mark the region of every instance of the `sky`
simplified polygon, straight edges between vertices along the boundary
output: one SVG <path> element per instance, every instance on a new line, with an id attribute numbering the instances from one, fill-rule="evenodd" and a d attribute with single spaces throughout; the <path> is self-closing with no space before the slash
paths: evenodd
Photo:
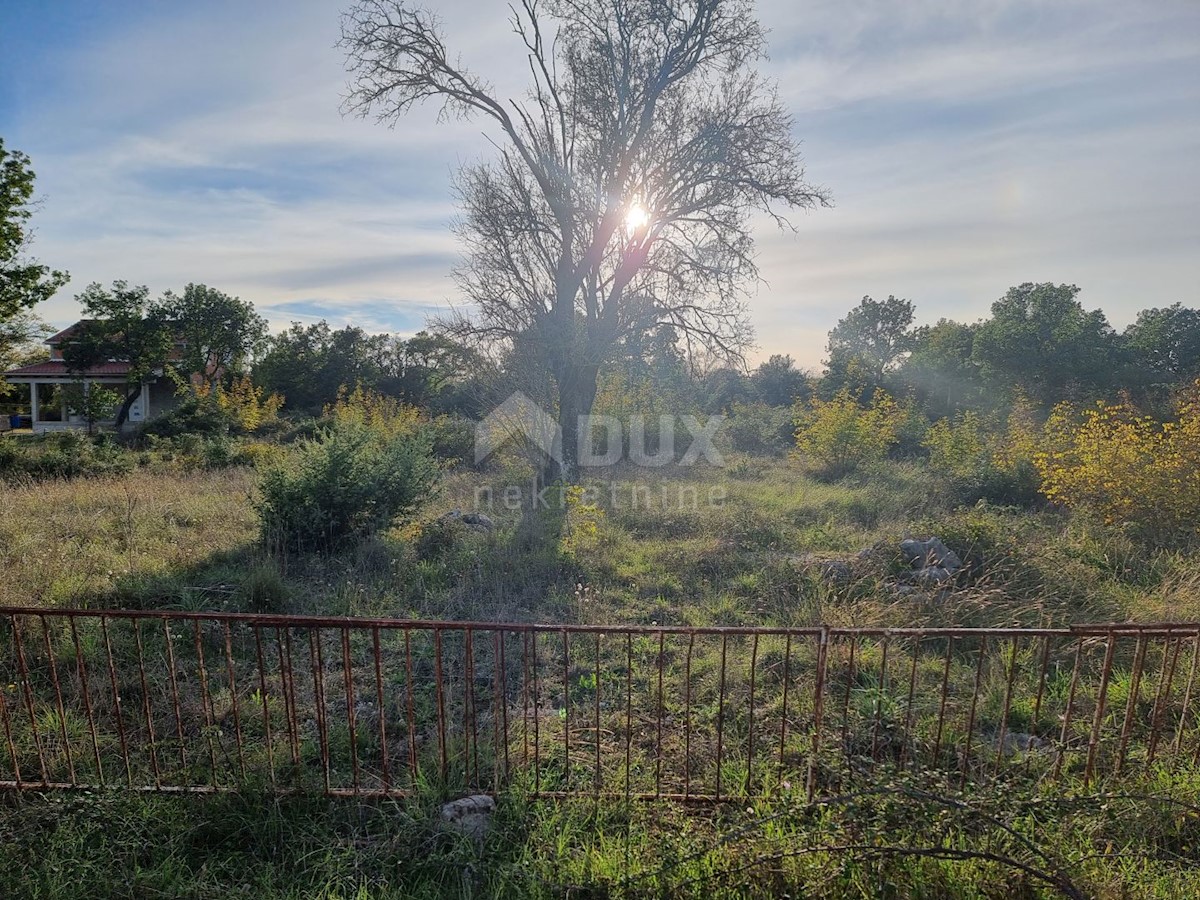
<path id="1" fill-rule="evenodd" d="M 806 368 L 820 368 L 828 330 L 865 295 L 905 297 L 915 304 L 919 322 L 980 319 L 1009 286 L 1028 281 L 1076 283 L 1084 306 L 1103 309 L 1119 330 L 1141 309 L 1179 302 L 1200 307 L 1200 2 L 1193 0 L 758 0 L 757 15 L 770 32 L 765 73 L 775 80 L 794 121 L 809 181 L 832 192 L 835 208 L 796 214 L 791 232 L 761 222 L 754 228 L 762 280 L 749 299 L 758 345 L 751 360 L 785 352 Z M 0 133 L 7 147 L 30 154 L 37 177 L 34 256 L 71 274 L 70 284 L 36 310 L 53 325 L 68 325 L 80 312 L 73 297 L 89 283 L 125 279 L 159 292 L 199 281 L 252 301 L 276 329 L 318 320 L 410 335 L 430 317 L 462 302 L 450 275 L 461 251 L 449 227 L 456 213 L 452 183 L 456 169 L 490 155 L 482 122 L 439 121 L 434 106 L 416 111 L 393 129 L 339 114 L 346 78 L 337 41 L 340 3 L 329 0 L 4 0 L 0 5 Z M 452 52 L 510 96 L 522 92 L 523 58 L 506 23 L 507 5 L 493 0 L 433 0 Z"/>

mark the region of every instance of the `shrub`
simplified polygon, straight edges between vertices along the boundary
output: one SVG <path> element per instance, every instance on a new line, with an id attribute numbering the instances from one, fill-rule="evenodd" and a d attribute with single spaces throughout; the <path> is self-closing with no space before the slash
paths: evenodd
<path id="1" fill-rule="evenodd" d="M 907 412 L 882 390 L 876 392 L 869 405 L 864 407 L 855 400 L 848 389 L 844 388 L 830 400 L 813 399 L 810 406 L 799 408 L 795 417 L 797 451 L 813 465 L 816 472 L 829 477 L 838 477 L 851 473 L 862 465 L 883 461 L 898 438 L 898 429 Z"/>
<path id="2" fill-rule="evenodd" d="M 428 435 L 423 432 L 393 437 L 382 436 L 362 426 L 342 424 L 330 427 L 315 439 L 300 443 L 285 462 L 269 468 L 263 479 L 257 504 L 263 541 L 292 550 L 334 550 L 367 537 L 387 527 L 414 508 L 431 493 L 438 471 L 433 459 Z"/>
<path id="3" fill-rule="evenodd" d="M 344 385 L 339 391 L 336 402 L 325 407 L 324 416 L 336 425 L 363 428 L 387 437 L 392 437 L 413 434 L 428 421 L 420 409 L 388 396 L 357 386 L 349 393 Z"/>
<path id="4" fill-rule="evenodd" d="M 265 425 L 276 421 L 285 399 L 276 392 L 264 397 L 265 389 L 255 386 L 248 374 L 233 379 L 227 388 L 219 383 L 213 388 L 202 384 L 195 394 L 202 404 L 208 400 L 227 420 L 232 430 L 241 433 L 253 433 Z"/>
<path id="5" fill-rule="evenodd" d="M 185 398 L 173 409 L 165 414 L 150 421 L 141 428 L 140 435 L 144 438 L 175 438 L 185 435 L 224 435 L 229 433 L 231 426 L 230 417 L 215 403 L 201 397 L 192 395 Z"/>
<path id="6" fill-rule="evenodd" d="M 787 407 L 779 407 L 760 402 L 746 403 L 734 402 L 731 407 L 729 420 L 726 427 L 734 450 L 756 455 L 783 455 L 793 443 L 794 427 L 791 410 Z"/>
<path id="7" fill-rule="evenodd" d="M 949 480 L 952 493 L 959 502 L 970 505 L 980 500 L 995 504 L 1014 506 L 1033 506 L 1040 498 L 1040 479 L 1033 463 L 1037 436 L 1031 410 L 1022 400 L 1017 402 L 1004 425 L 989 423 L 970 410 L 951 419 L 942 419 L 929 426 L 922 444 L 929 454 L 929 467 L 938 475 Z"/>
<path id="8" fill-rule="evenodd" d="M 1140 413 L 1127 399 L 1114 404 L 1101 402 L 1079 415 L 1065 404 L 1056 407 L 1046 424 L 1044 448 L 1035 457 L 1046 497 L 1070 507 L 1083 507 L 1097 511 L 1108 524 L 1128 524 L 1152 539 L 1168 541 L 1194 540 L 1200 520 L 1200 380 L 1179 400 L 1176 420 L 1161 423 Z"/>

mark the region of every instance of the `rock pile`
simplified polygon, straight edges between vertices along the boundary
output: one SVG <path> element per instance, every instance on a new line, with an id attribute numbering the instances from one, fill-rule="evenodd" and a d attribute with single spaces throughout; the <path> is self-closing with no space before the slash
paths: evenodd
<path id="1" fill-rule="evenodd" d="M 937 537 L 932 537 L 927 540 L 908 539 L 900 542 L 900 551 L 913 570 L 909 577 L 911 581 L 919 585 L 939 585 L 949 583 L 963 567 L 962 560 Z"/>

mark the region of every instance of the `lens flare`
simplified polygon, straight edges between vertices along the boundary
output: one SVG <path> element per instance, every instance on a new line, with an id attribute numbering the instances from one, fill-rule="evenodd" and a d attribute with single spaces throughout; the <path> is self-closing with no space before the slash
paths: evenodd
<path id="1" fill-rule="evenodd" d="M 627 228 L 632 231 L 636 231 L 646 227 L 649 223 L 650 219 L 649 212 L 640 203 L 634 202 L 629 205 L 625 217 L 625 223 Z"/>

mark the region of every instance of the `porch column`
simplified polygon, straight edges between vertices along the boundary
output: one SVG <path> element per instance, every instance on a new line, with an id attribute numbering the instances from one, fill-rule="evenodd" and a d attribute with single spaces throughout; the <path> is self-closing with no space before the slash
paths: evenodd
<path id="1" fill-rule="evenodd" d="M 30 389 L 31 428 L 35 427 L 39 419 L 39 398 L 38 396 L 39 382 L 30 382 Z"/>

